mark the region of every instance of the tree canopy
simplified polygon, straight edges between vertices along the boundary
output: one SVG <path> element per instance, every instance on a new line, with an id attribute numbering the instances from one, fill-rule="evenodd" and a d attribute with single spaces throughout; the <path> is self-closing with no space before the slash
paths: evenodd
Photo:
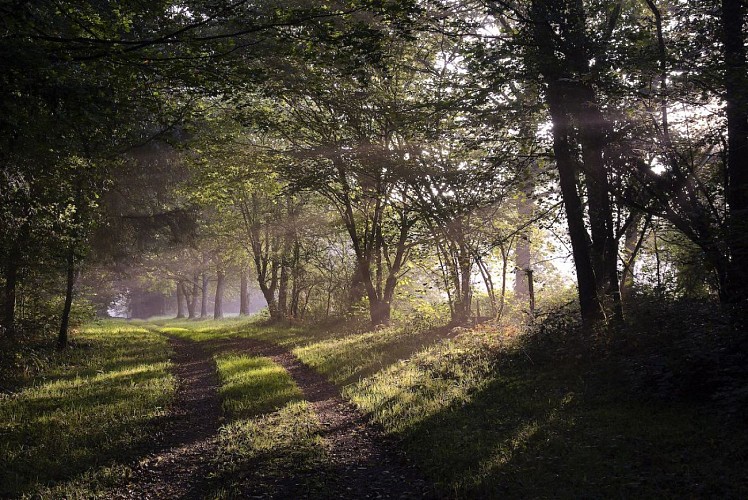
<path id="1" fill-rule="evenodd" d="M 374 325 L 390 322 L 394 308 L 409 309 L 417 303 L 448 304 L 454 324 L 500 316 L 508 297 L 516 308 L 533 315 L 546 284 L 573 278 L 582 320 L 590 327 L 620 325 L 626 318 L 626 302 L 635 287 L 660 287 L 667 272 L 688 286 L 671 288 L 669 293 L 713 295 L 731 312 L 735 326 L 742 329 L 748 296 L 747 183 L 748 113 L 745 6 L 740 0 L 697 2 L 686 0 L 641 1 L 307 2 L 184 1 L 140 2 L 7 2 L 1 2 L 0 47 L 0 209 L 4 331 L 11 333 L 51 313 L 61 322 L 59 341 L 64 346 L 69 318 L 87 299 L 101 311 L 132 313 L 143 294 L 160 298 L 156 312 L 205 317 L 212 302 L 215 318 L 223 315 L 224 294 L 247 314 L 252 289 L 258 289 L 273 321 L 351 314 L 364 307 Z M 574 267 L 553 264 L 570 256 Z"/>

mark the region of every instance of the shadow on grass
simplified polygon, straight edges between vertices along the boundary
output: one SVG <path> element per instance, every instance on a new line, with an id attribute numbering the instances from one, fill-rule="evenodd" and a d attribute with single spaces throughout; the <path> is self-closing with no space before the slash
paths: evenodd
<path id="1" fill-rule="evenodd" d="M 623 400 L 614 392 L 588 390 L 583 374 L 576 367 L 550 365 L 539 366 L 522 365 L 500 370 L 487 385 L 473 393 L 469 401 L 456 404 L 413 424 L 402 432 L 407 447 L 444 494 L 460 498 L 515 498 L 698 497 L 745 498 L 748 491 L 746 475 L 746 438 L 744 430 L 722 428 L 720 422 L 691 408 L 647 404 L 633 400 Z"/>
<path id="2" fill-rule="evenodd" d="M 122 330 L 85 332 L 76 337 L 90 344 L 91 348 L 76 348 L 57 354 L 51 367 L 18 393 L 0 399 L 0 463 L 0 497 L 14 497 L 39 491 L 45 486 L 60 481 L 68 481 L 95 468 L 131 459 L 147 444 L 153 424 L 162 416 L 174 390 L 174 382 L 167 370 L 168 350 L 163 340 L 143 331 Z"/>
<path id="3" fill-rule="evenodd" d="M 407 359 L 417 352 L 432 345 L 440 340 L 450 336 L 450 329 L 446 327 L 434 328 L 424 331 L 411 330 L 407 326 L 393 327 L 341 335 L 308 343 L 293 350 L 293 354 L 306 364 L 323 374 L 334 383 L 340 386 L 349 385 L 383 370 L 396 362 Z"/>

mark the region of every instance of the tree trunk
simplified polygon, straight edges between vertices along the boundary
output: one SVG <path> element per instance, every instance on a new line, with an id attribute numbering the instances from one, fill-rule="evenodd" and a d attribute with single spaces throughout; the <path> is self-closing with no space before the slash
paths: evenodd
<path id="1" fill-rule="evenodd" d="M 214 306 L 214 319 L 223 319 L 223 302 L 225 283 L 225 272 L 220 268 L 217 272 L 216 289 L 215 299 Z"/>
<path id="2" fill-rule="evenodd" d="M 15 327 L 15 318 L 16 296 L 18 277 L 18 262 L 16 256 L 12 253 L 5 265 L 5 277 L 3 304 L 3 318 L 2 327 L 7 335 L 12 335 Z"/>
<path id="3" fill-rule="evenodd" d="M 290 317 L 295 318 L 299 316 L 301 289 L 301 277 L 302 271 L 300 261 L 300 253 L 301 249 L 298 240 L 294 241 L 293 254 L 291 265 L 291 275 L 292 285 L 291 294 Z"/>
<path id="4" fill-rule="evenodd" d="M 508 251 L 501 247 L 502 261 L 501 288 L 500 303 L 499 309 L 496 313 L 496 318 L 499 319 L 502 317 L 505 306 L 506 294 L 506 288 L 508 261 Z M 528 285 L 528 295 L 531 288 Z M 532 273 L 531 269 L 529 272 Z"/>
<path id="5" fill-rule="evenodd" d="M 189 318 L 193 319 L 197 317 L 197 311 L 198 301 L 200 289 L 199 279 L 200 275 L 196 273 L 193 275 L 192 298 L 191 296 L 192 305 L 191 310 L 192 308 L 192 314 Z"/>
<path id="6" fill-rule="evenodd" d="M 209 285 L 209 281 L 207 273 L 203 271 L 202 275 L 201 310 L 200 317 L 205 319 L 208 315 L 208 303 Z"/>
<path id="7" fill-rule="evenodd" d="M 634 283 L 634 270 L 638 254 L 649 226 L 649 217 L 645 220 L 643 226 L 640 231 L 639 224 L 642 216 L 638 213 L 625 231 L 624 247 L 623 252 L 624 261 L 620 284 L 621 296 L 621 300 L 625 303 L 631 299 Z"/>
<path id="8" fill-rule="evenodd" d="M 194 319 L 196 310 L 196 297 L 192 295 L 190 291 L 186 282 L 181 282 L 182 289 L 182 293 L 185 298 L 188 314 L 188 319 Z"/>
<path id="9" fill-rule="evenodd" d="M 467 323 L 470 319 L 472 307 L 472 287 L 471 283 L 472 267 L 472 258 L 465 242 L 461 242 L 459 246 L 459 255 L 458 259 L 459 267 L 461 295 L 460 299 L 461 303 L 460 314 L 458 319 L 460 324 Z"/>
<path id="10" fill-rule="evenodd" d="M 361 301 L 366 295 L 366 290 L 361 270 L 359 266 L 355 266 L 354 272 L 351 277 L 351 283 L 350 287 L 348 308 L 350 309 Z M 330 281 L 332 284 L 332 275 Z"/>
<path id="11" fill-rule="evenodd" d="M 284 256 L 280 269 L 280 275 L 278 291 L 278 316 L 283 319 L 288 319 L 288 297 L 289 271 L 287 260 Z"/>
<path id="12" fill-rule="evenodd" d="M 517 211 L 520 218 L 520 223 L 524 224 L 525 228 L 518 234 L 518 238 L 515 247 L 515 264 L 516 274 L 514 289 L 515 301 L 519 304 L 528 304 L 530 295 L 528 277 L 528 271 L 531 271 L 531 243 L 529 222 L 533 216 L 535 209 L 535 204 L 533 200 L 534 187 L 535 187 L 534 177 L 538 164 L 532 163 L 531 170 L 527 172 L 528 177 L 524 184 L 521 192 L 516 201 Z"/>
<path id="13" fill-rule="evenodd" d="M 577 188 L 578 173 L 570 142 L 571 126 L 564 104 L 566 97 L 561 82 L 550 82 L 547 94 L 547 99 L 552 120 L 553 146 L 568 225 L 577 279 L 580 308 L 583 321 L 588 327 L 604 319 L 597 295 L 597 286 L 591 257 L 589 237 L 584 220 L 584 209 Z"/>
<path id="14" fill-rule="evenodd" d="M 529 305 L 530 313 L 531 317 L 534 317 L 536 305 L 535 293 L 534 288 L 534 273 L 531 269 L 527 271 L 528 282 L 529 298 Z"/>
<path id="15" fill-rule="evenodd" d="M 184 310 L 184 305 L 183 305 L 185 297 L 184 298 L 184 293 L 183 280 L 179 280 L 177 283 L 177 314 L 176 319 L 180 319 L 185 317 Z"/>
<path id="16" fill-rule="evenodd" d="M 599 109 L 596 96 L 592 87 L 586 84 L 578 84 L 574 96 L 573 103 L 578 124 L 587 191 L 589 222 L 591 237 L 592 262 L 595 275 L 598 299 L 606 312 L 611 315 L 614 321 L 621 322 L 623 319 L 617 270 L 618 242 L 614 232 L 609 183 L 604 158 L 604 148 L 607 141 L 606 132 L 607 122 Z"/>
<path id="17" fill-rule="evenodd" d="M 389 302 L 382 300 L 378 300 L 370 304 L 370 316 L 372 324 L 376 326 L 389 324 L 391 317 L 391 306 Z"/>
<path id="18" fill-rule="evenodd" d="M 72 244 L 68 250 L 67 261 L 67 274 L 66 295 L 61 320 L 61 324 L 58 337 L 57 347 L 61 349 L 67 347 L 68 341 L 68 330 L 74 290 L 75 276 L 75 256 Z"/>
<path id="19" fill-rule="evenodd" d="M 722 0 L 722 12 L 723 42 L 725 61 L 725 95 L 728 139 L 727 150 L 727 201 L 729 209 L 728 218 L 729 222 L 728 243 L 730 254 L 730 268 L 727 274 L 726 292 L 726 301 L 732 305 L 740 327 L 745 327 L 748 319 L 748 118 L 748 68 L 746 62 L 745 36 L 743 29 L 746 13 L 743 0 Z"/>
<path id="20" fill-rule="evenodd" d="M 245 268 L 240 271 L 240 315 L 244 316 L 248 316 L 250 314 L 249 309 L 248 278 L 246 269 Z"/>

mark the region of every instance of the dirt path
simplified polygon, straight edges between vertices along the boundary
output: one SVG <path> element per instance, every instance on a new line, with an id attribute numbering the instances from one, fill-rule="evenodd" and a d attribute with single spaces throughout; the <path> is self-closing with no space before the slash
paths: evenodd
<path id="1" fill-rule="evenodd" d="M 210 471 L 210 458 L 215 456 L 216 437 L 222 417 L 221 404 L 217 391 L 219 383 L 215 363 L 212 357 L 200 344 L 170 337 L 170 345 L 174 351 L 174 374 L 177 380 L 176 398 L 170 409 L 170 416 L 162 433 L 153 445 L 150 452 L 133 467 L 131 482 L 107 496 L 114 498 L 143 499 L 158 498 L 204 498 L 205 479 Z"/>
<path id="2" fill-rule="evenodd" d="M 176 396 L 163 431 L 139 462 L 134 465 L 130 482 L 107 495 L 109 498 L 128 499 L 172 498 L 203 498 L 215 485 L 208 482 L 213 457 L 217 456 L 217 435 L 222 419 L 221 403 L 217 392 L 219 384 L 213 353 L 236 352 L 268 357 L 288 370 L 313 408 L 324 429 L 322 433 L 330 462 L 314 479 L 324 482 L 324 497 L 360 499 L 385 498 L 409 499 L 431 497 L 433 491 L 388 438 L 349 403 L 342 399 L 339 390 L 324 377 L 302 363 L 290 352 L 272 344 L 251 339 L 232 339 L 202 344 L 170 337 L 170 344 L 174 351 L 174 372 L 178 384 Z M 297 477 L 294 470 L 274 471 L 282 480 L 273 485 L 274 492 L 247 485 L 243 497 L 260 498 L 314 498 L 322 496 L 304 488 L 304 479 Z M 267 464 L 257 463 L 256 467 L 261 468 Z"/>
<path id="3" fill-rule="evenodd" d="M 268 357 L 285 368 L 292 376 L 313 408 L 325 430 L 322 435 L 326 442 L 328 455 L 332 461 L 333 473 L 324 473 L 326 495 L 332 495 L 338 498 L 427 498 L 433 496 L 433 490 L 414 467 L 386 436 L 349 403 L 341 397 L 339 389 L 323 376 L 304 364 L 290 352 L 276 345 L 252 339 L 242 339 L 238 338 L 212 343 L 212 347 L 222 352 L 233 351 Z M 281 486 L 277 498 L 299 498 L 305 496 L 305 492 L 297 489 L 291 476 L 287 484 Z"/>

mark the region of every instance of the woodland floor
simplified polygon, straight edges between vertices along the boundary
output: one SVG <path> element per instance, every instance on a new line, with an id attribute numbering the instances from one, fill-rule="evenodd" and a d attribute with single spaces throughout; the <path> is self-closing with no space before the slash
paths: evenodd
<path id="1" fill-rule="evenodd" d="M 0 393 L 0 498 L 486 498 L 748 498 L 748 411 L 744 380 L 746 361 L 711 345 L 716 335 L 691 306 L 665 323 L 658 309 L 638 315 L 653 332 L 636 328 L 595 344 L 565 323 L 528 335 L 509 325 L 454 329 L 413 321 L 373 330 L 354 323 L 311 327 L 268 325 L 247 318 L 218 321 L 101 321 L 76 331 L 70 349 L 58 352 L 51 346 L 33 346 L 9 359 L 25 361 L 17 382 Z"/>
<path id="2" fill-rule="evenodd" d="M 339 498 L 429 498 L 433 490 L 388 438 L 340 395 L 339 389 L 324 377 L 302 363 L 289 351 L 267 342 L 242 338 L 203 343 L 171 337 L 170 344 L 175 353 L 172 360 L 177 381 L 177 393 L 157 442 L 133 466 L 130 481 L 111 493 L 111 498 L 203 498 L 211 494 L 210 463 L 204 458 L 217 455 L 217 433 L 222 420 L 221 403 L 218 393 L 219 382 L 213 355 L 229 352 L 268 357 L 289 372 L 316 414 L 323 429 L 322 434 L 332 466 L 320 471 L 306 471 L 305 475 L 324 477 L 323 497 Z M 276 478 L 272 483 L 243 484 L 239 493 L 243 497 L 308 498 L 318 496 L 306 489 L 293 470 L 275 471 L 271 474 L 260 474 Z M 260 468 L 268 465 L 258 462 L 253 467 Z"/>

